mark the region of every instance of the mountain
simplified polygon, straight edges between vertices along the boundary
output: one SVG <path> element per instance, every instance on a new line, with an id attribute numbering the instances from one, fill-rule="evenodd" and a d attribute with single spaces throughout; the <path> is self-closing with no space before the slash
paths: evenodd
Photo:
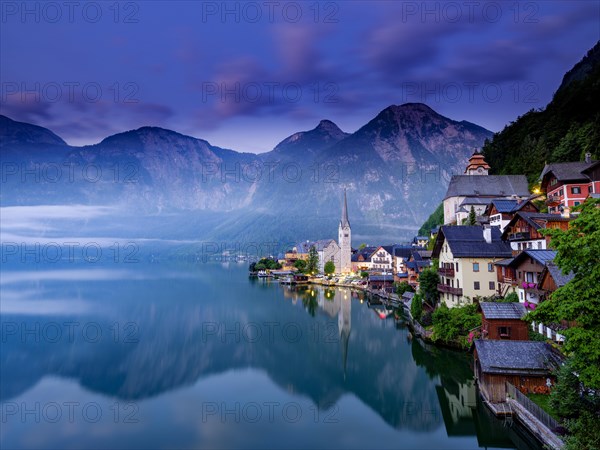
<path id="1" fill-rule="evenodd" d="M 275 156 L 295 158 L 304 157 L 313 157 L 317 155 L 324 149 L 342 140 L 351 134 L 343 132 L 334 122 L 327 120 L 322 120 L 317 127 L 312 130 L 295 133 L 282 141 L 270 153 L 265 155 L 268 160 Z"/>
<path id="2" fill-rule="evenodd" d="M 112 205 L 123 210 L 117 229 L 114 221 L 105 221 L 104 226 L 111 226 L 111 232 L 146 237 L 198 239 L 220 242 L 264 242 L 276 240 L 291 243 L 304 239 L 336 237 L 342 191 L 348 189 L 349 212 L 356 242 L 400 241 L 410 239 L 419 225 L 442 198 L 451 175 L 462 170 L 467 159 L 492 133 L 472 123 L 455 121 L 440 115 L 422 103 L 387 107 L 354 134 L 346 133 L 330 120 L 323 120 L 312 130 L 295 133 L 282 141 L 272 151 L 258 155 L 238 152 L 213 146 L 209 142 L 161 128 L 144 127 L 110 136 L 94 146 L 71 147 L 47 129 L 33 126 L 28 133 L 19 132 L 27 126 L 7 119 L 4 134 L 13 137 L 2 149 L 1 159 L 38 172 L 24 181 L 18 172 L 6 177 L 0 197 L 3 206 L 54 204 Z M 62 171 L 59 177 L 47 175 L 49 165 Z"/>
<path id="3" fill-rule="evenodd" d="M 6 146 L 18 144 L 38 144 L 61 145 L 67 145 L 64 140 L 46 128 L 22 122 L 15 121 L 3 115 L 0 115 L 0 140 L 2 146 Z"/>
<path id="4" fill-rule="evenodd" d="M 566 73 L 561 84 L 550 103 L 542 110 L 531 110 L 506 127 L 483 146 L 483 153 L 487 161 L 491 166 L 492 173 L 501 174 L 526 174 L 530 182 L 536 182 L 546 162 L 561 162 L 582 160 L 587 152 L 591 152 L 594 159 L 598 159 L 600 155 L 600 44 L 598 41 L 582 60 Z"/>

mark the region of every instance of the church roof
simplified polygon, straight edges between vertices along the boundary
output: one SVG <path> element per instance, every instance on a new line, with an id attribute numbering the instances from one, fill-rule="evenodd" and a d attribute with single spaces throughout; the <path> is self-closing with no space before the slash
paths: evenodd
<path id="1" fill-rule="evenodd" d="M 452 197 L 486 196 L 495 198 L 498 197 L 509 197 L 513 195 L 525 197 L 529 196 L 529 192 L 527 178 L 523 175 L 484 175 L 480 176 L 468 175 L 454 175 L 451 180 L 444 199 Z"/>
<path id="2" fill-rule="evenodd" d="M 350 224 L 348 219 L 347 202 L 346 194 L 346 190 L 344 190 L 344 196 L 343 200 L 342 209 L 341 221 L 340 223 L 341 227 L 350 227 Z"/>

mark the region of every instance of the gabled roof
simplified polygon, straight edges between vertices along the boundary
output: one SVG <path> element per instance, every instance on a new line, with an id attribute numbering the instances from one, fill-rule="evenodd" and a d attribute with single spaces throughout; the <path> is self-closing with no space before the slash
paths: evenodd
<path id="1" fill-rule="evenodd" d="M 382 246 L 378 247 L 378 251 L 380 247 L 381 248 L 385 250 L 385 251 L 391 255 L 393 255 L 394 249 L 393 251 L 394 247 L 393 245 L 385 245 L 387 246 Z"/>
<path id="2" fill-rule="evenodd" d="M 313 245 L 317 251 L 321 251 L 325 248 L 329 246 L 332 242 L 338 244 L 332 239 L 323 239 L 325 240 L 311 241 L 304 241 L 297 244 L 295 246 L 297 250 L 297 253 L 302 254 L 307 254 Z"/>
<path id="3" fill-rule="evenodd" d="M 589 177 L 581 172 L 592 166 L 597 161 L 590 162 L 578 161 L 574 162 L 552 163 L 545 166 L 540 176 L 540 180 L 544 180 L 547 175 L 551 174 L 560 181 L 589 181 Z"/>
<path id="4" fill-rule="evenodd" d="M 495 262 L 494 265 L 499 266 L 508 266 L 513 262 L 514 258 L 506 258 L 508 259 L 503 259 Z"/>
<path id="5" fill-rule="evenodd" d="M 471 196 L 502 197 L 515 195 L 524 197 L 529 196 L 528 183 L 525 175 L 454 175 L 451 179 L 449 186 L 444 199 L 451 197 L 464 196 L 466 197 Z"/>
<path id="6" fill-rule="evenodd" d="M 413 246 L 409 246 L 403 247 L 397 246 L 395 247 L 394 248 L 394 256 L 399 257 L 401 257 L 407 259 L 409 258 L 413 250 Z"/>
<path id="7" fill-rule="evenodd" d="M 571 218 L 564 217 L 560 214 L 541 213 L 527 212 L 519 211 L 515 215 L 507 225 L 504 230 L 503 238 L 507 235 L 509 228 L 512 226 L 521 218 L 532 227 L 536 231 L 543 228 L 546 228 L 547 222 L 570 222 Z"/>
<path id="8" fill-rule="evenodd" d="M 501 240 L 501 235 L 500 230 L 496 227 L 490 228 L 491 236 L 491 243 L 487 243 L 484 238 L 483 233 L 484 228 L 481 226 L 442 226 L 437 238 L 432 256 L 435 258 L 439 256 L 444 241 L 447 242 L 454 257 L 474 257 L 507 258 L 513 255 L 509 244 Z"/>
<path id="9" fill-rule="evenodd" d="M 469 197 L 467 198 L 466 198 L 461 202 L 460 206 L 475 205 L 487 205 L 491 202 L 489 198 Z"/>
<path id="10" fill-rule="evenodd" d="M 530 258 L 542 266 L 544 266 L 549 262 L 553 261 L 556 256 L 556 251 L 552 250 L 539 250 L 529 249 L 523 251 L 513 259 L 513 262 L 509 265 L 515 268 L 519 266 L 523 261 Z"/>
<path id="11" fill-rule="evenodd" d="M 552 370 L 557 369 L 560 365 L 562 358 L 553 351 L 550 345 L 545 342 L 532 341 L 490 340 L 479 340 L 475 340 L 475 346 L 479 362 L 483 373 L 502 374 L 529 374 L 543 376 L 548 375 Z"/>
<path id="12" fill-rule="evenodd" d="M 540 274 L 540 282 L 544 276 L 544 272 L 548 272 L 556 284 L 557 288 L 561 287 L 565 285 L 574 278 L 574 274 L 572 271 L 568 274 L 563 274 L 562 270 L 553 262 L 549 262 L 546 266 L 545 270 Z"/>
<path id="13" fill-rule="evenodd" d="M 491 302 L 481 302 L 479 305 L 486 319 L 521 319 L 526 314 L 526 310 L 523 304 L 519 303 Z"/>
<path id="14" fill-rule="evenodd" d="M 413 292 L 407 291 L 402 294 L 402 299 L 405 301 L 412 300 L 415 295 L 415 293 Z"/>
<path id="15" fill-rule="evenodd" d="M 377 281 L 388 282 L 392 283 L 394 281 L 394 277 L 391 275 L 369 275 L 369 281 Z"/>
<path id="16" fill-rule="evenodd" d="M 530 203 L 530 200 L 506 199 L 493 199 L 489 204 L 495 206 L 498 213 L 514 213 L 520 210 L 529 203 L 534 206 L 533 203 Z"/>

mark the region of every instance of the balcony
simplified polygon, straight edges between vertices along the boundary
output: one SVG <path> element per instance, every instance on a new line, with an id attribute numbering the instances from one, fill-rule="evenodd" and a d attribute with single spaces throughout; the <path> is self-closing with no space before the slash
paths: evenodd
<path id="1" fill-rule="evenodd" d="M 559 196 L 555 195 L 552 195 L 547 197 L 546 204 L 549 206 L 556 206 L 560 204 L 561 204 L 561 199 Z"/>
<path id="2" fill-rule="evenodd" d="M 456 288 L 443 284 L 438 284 L 437 289 L 439 292 L 444 293 L 454 294 L 455 295 L 462 296 L 463 292 L 462 288 Z"/>
<path id="3" fill-rule="evenodd" d="M 445 268 L 443 267 L 438 269 L 438 274 L 442 276 L 450 277 L 454 277 L 455 276 L 455 272 L 454 268 L 445 267 L 447 268 Z"/>
<path id="4" fill-rule="evenodd" d="M 531 239 L 531 235 L 529 231 L 525 232 L 521 232 L 509 233 L 509 240 L 529 240 Z"/>

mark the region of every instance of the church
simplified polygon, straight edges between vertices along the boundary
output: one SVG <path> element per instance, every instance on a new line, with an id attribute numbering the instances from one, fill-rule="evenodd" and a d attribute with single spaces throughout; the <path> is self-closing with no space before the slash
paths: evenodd
<path id="1" fill-rule="evenodd" d="M 444 219 L 444 225 L 455 224 L 461 225 L 462 219 L 467 217 L 472 206 L 477 214 L 481 215 L 492 199 L 506 198 L 525 199 L 529 197 L 528 183 L 525 175 L 488 175 L 490 167 L 481 153 L 475 151 L 471 157 L 463 175 L 453 175 L 443 201 Z"/>
<path id="2" fill-rule="evenodd" d="M 286 255 L 286 259 L 307 259 L 310 248 L 314 246 L 317 252 L 319 259 L 318 267 L 320 272 L 324 272 L 324 266 L 328 261 L 332 261 L 335 266 L 335 272 L 339 274 L 346 274 L 351 273 L 351 227 L 348 217 L 348 213 L 346 192 L 344 189 L 341 217 L 338 228 L 338 243 L 333 239 L 328 239 L 313 241 L 307 241 L 299 243 L 293 248 L 292 252 Z"/>

